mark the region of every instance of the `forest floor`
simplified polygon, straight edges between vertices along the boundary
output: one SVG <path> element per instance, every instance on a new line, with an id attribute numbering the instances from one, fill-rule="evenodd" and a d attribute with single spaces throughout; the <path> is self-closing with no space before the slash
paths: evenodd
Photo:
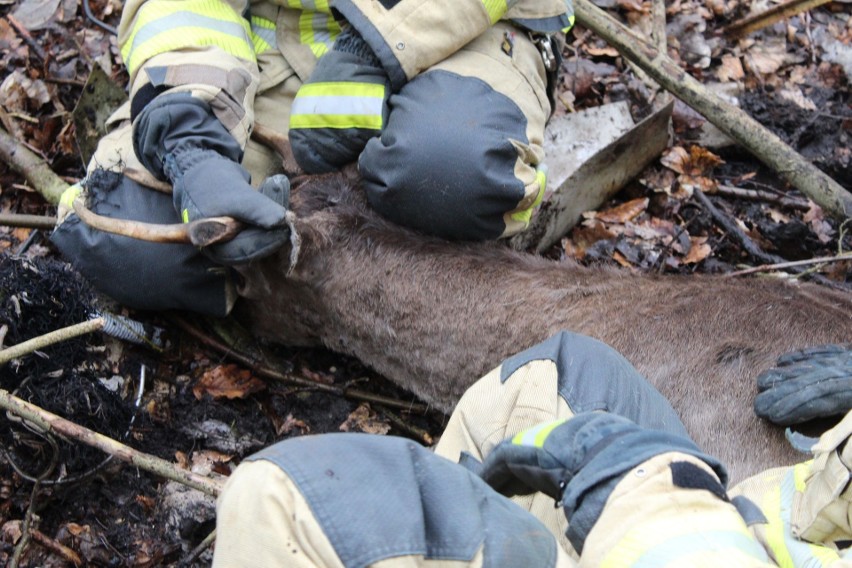
<path id="1" fill-rule="evenodd" d="M 136 346 L 97 333 L 70 340 L 0 368 L 0 386 L 23 399 L 145 452 L 197 471 L 227 474 L 243 457 L 287 436 L 344 430 L 408 436 L 425 443 L 438 438 L 447 418 L 442 413 L 395 410 L 284 382 L 264 380 L 203 338 L 218 338 L 219 324 L 187 315 L 136 312 L 110 307 L 161 330 L 165 349 Z M 852 226 L 842 226 L 739 147 L 710 135 L 706 120 L 678 100 L 674 106 L 672 142 L 662 156 L 597 212 L 592 212 L 545 255 L 661 273 L 727 272 L 765 263 L 746 252 L 744 239 L 787 261 L 829 256 L 852 250 Z M 102 452 L 56 437 L 47 440 L 7 414 L 0 423 L 0 565 L 10 561 L 25 531 L 31 537 L 19 566 L 70 566 L 76 563 L 110 566 L 207 565 L 211 551 L 192 552 L 214 527 L 213 499 L 105 456 Z M 852 19 L 849 2 L 832 2 L 737 40 L 727 39 L 722 30 L 739 18 L 774 5 L 767 1 L 675 0 L 667 6 L 668 54 L 700 81 L 739 106 L 848 189 L 852 188 L 852 96 Z M 114 34 L 90 21 L 75 0 L 0 0 L 0 119 L 3 129 L 36 153 L 69 183 L 81 179 L 91 142 L 76 126 L 72 115 L 91 71 L 98 66 L 119 87 L 127 85 Z M 105 304 L 58 255 L 44 231 L 0 226 L 0 348 L 85 320 Z M 624 100 L 637 120 L 651 113 L 653 93 L 614 50 L 579 25 L 568 34 L 557 95 L 557 115 Z M 271 354 L 283 374 L 384 395 L 405 404 L 418 402 L 357 361 L 322 350 L 274 348 Z M 53 215 L 56 210 L 9 168 L 0 163 L 0 212 Z M 596 3 L 638 30 L 648 30 L 652 5 L 641 0 L 608 0 Z M 852 261 L 807 266 L 805 276 L 839 287 L 852 287 Z M 122 7 L 118 0 L 91 0 L 92 13 L 115 27 Z M 739 236 L 720 225 L 720 215 L 741 229 Z M 711 213 L 697 189 L 719 210 Z M 249 342 L 237 346 L 253 356 Z"/>

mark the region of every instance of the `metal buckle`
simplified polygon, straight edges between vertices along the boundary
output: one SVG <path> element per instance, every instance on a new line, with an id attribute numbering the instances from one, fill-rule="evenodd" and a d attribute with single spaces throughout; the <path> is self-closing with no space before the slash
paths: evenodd
<path id="1" fill-rule="evenodd" d="M 530 34 L 530 38 L 534 44 L 539 49 L 545 68 L 548 72 L 552 72 L 556 70 L 557 62 L 556 58 L 553 52 L 553 44 L 551 36 L 542 34 Z"/>

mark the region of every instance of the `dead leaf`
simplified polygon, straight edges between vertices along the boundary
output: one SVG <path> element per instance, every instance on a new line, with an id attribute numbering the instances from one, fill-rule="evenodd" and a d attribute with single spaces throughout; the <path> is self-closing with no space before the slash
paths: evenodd
<path id="1" fill-rule="evenodd" d="M 585 51 L 590 55 L 595 56 L 599 56 L 618 57 L 619 55 L 618 51 L 614 48 L 606 45 L 599 47 L 592 46 L 588 45 L 590 46 L 586 46 Z"/>
<path id="2" fill-rule="evenodd" d="M 630 220 L 635 218 L 646 210 L 649 203 L 649 198 L 637 198 L 617 206 L 597 213 L 595 217 L 602 222 L 611 223 L 625 223 Z"/>
<path id="3" fill-rule="evenodd" d="M 232 456 L 212 450 L 202 450 L 193 452 L 191 458 L 191 464 L 189 468 L 191 472 L 203 475 L 209 475 L 217 464 L 222 464 L 227 463 L 232 460 Z"/>
<path id="4" fill-rule="evenodd" d="M 301 434 L 309 433 L 312 429 L 302 420 L 296 419 L 291 412 L 283 421 L 272 419 L 278 436 L 289 434 L 295 429 L 299 429 Z"/>
<path id="5" fill-rule="evenodd" d="M 648 5 L 644 3 L 639 0 L 617 0 L 617 5 L 622 9 L 628 12 L 637 12 L 645 14 L 649 13 L 650 9 Z"/>
<path id="6" fill-rule="evenodd" d="M 13 520 L 4 523 L 0 529 L 0 533 L 2 533 L 2 540 L 7 543 L 14 545 L 18 542 L 22 535 L 22 520 Z"/>
<path id="7" fill-rule="evenodd" d="M 604 223 L 593 219 L 593 220 L 583 222 L 582 225 L 575 227 L 571 233 L 571 240 L 582 256 L 586 255 L 584 251 L 598 241 L 611 239 L 617 236 L 615 233 L 608 229 Z"/>
<path id="8" fill-rule="evenodd" d="M 360 432 L 383 435 L 390 431 L 390 425 L 386 422 L 379 418 L 371 408 L 368 403 L 361 403 L 347 418 L 345 422 L 340 425 L 340 431 L 349 432 Z"/>
<path id="9" fill-rule="evenodd" d="M 264 382 L 252 376 L 251 372 L 234 364 L 216 366 L 205 373 L 193 387 L 193 393 L 199 401 L 205 395 L 210 395 L 213 399 L 223 398 L 232 399 L 245 398 L 251 394 L 261 391 L 267 387 Z"/>
<path id="10" fill-rule="evenodd" d="M 11 233 L 14 239 L 18 240 L 20 242 L 24 242 L 29 237 L 32 232 L 32 229 L 24 228 L 14 228 Z"/>
<path id="11" fill-rule="evenodd" d="M 624 267 L 632 267 L 632 264 L 628 261 L 624 255 L 617 251 L 613 252 L 613 259 L 620 265 Z"/>
<path id="12" fill-rule="evenodd" d="M 778 94 L 782 99 L 792 102 L 801 108 L 811 111 L 817 110 L 816 104 L 809 98 L 805 96 L 799 88 L 792 88 L 788 87 L 781 90 Z"/>
<path id="13" fill-rule="evenodd" d="M 680 146 L 673 146 L 665 151 L 659 161 L 666 167 L 676 172 L 681 174 L 685 173 L 685 169 L 684 165 L 688 159 L 689 155 L 686 149 Z"/>
<path id="14" fill-rule="evenodd" d="M 153 511 L 156 504 L 156 502 L 154 498 L 142 495 L 137 495 L 135 498 L 135 502 L 141 506 L 147 512 Z"/>
<path id="15" fill-rule="evenodd" d="M 683 264 L 695 264 L 707 258 L 712 253 L 712 249 L 707 243 L 706 245 L 707 237 L 705 236 L 690 237 L 691 245 L 690 250 L 683 259 Z"/>
<path id="16" fill-rule="evenodd" d="M 737 81 L 742 80 L 745 74 L 740 58 L 731 54 L 726 54 L 721 57 L 721 64 L 716 73 L 720 82 Z"/>
<path id="17" fill-rule="evenodd" d="M 0 83 L 0 103 L 8 112 L 25 112 L 30 108 L 37 109 L 51 101 L 51 97 L 45 83 L 41 79 L 32 80 L 22 70 L 16 69 Z"/>
<path id="18" fill-rule="evenodd" d="M 175 451 L 175 461 L 177 462 L 177 466 L 182 469 L 189 469 L 189 460 L 185 452 L 179 451 Z"/>
<path id="19" fill-rule="evenodd" d="M 785 63 L 786 55 L 782 45 L 781 49 L 775 44 L 765 45 L 761 43 L 753 46 L 745 56 L 745 62 L 750 71 L 757 75 L 767 75 L 775 73 Z"/>
<path id="20" fill-rule="evenodd" d="M 60 4 L 60 0 L 22 0 L 12 14 L 27 30 L 34 31 L 43 28 L 52 18 Z"/>
<path id="21" fill-rule="evenodd" d="M 647 168 L 645 177 L 639 180 L 642 184 L 655 192 L 662 193 L 670 193 L 676 180 L 675 174 L 671 169 L 665 168 Z"/>

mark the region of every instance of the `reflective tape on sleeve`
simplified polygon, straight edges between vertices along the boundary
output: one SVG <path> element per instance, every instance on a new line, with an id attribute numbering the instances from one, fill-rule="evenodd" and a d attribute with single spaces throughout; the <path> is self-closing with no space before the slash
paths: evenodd
<path id="1" fill-rule="evenodd" d="M 482 0 L 485 8 L 489 16 L 492 25 L 501 19 L 508 9 L 507 0 Z"/>
<path id="2" fill-rule="evenodd" d="M 252 40 L 255 53 L 262 53 L 266 51 L 277 49 L 276 27 L 273 21 L 257 16 L 251 16 L 251 28 Z"/>
<path id="3" fill-rule="evenodd" d="M 337 83 L 310 83 L 302 86 L 294 100 L 291 112 L 290 128 L 357 128 L 378 130 L 382 129 L 382 115 L 385 92 L 385 86 L 380 84 L 335 82 Z"/>
<path id="4" fill-rule="evenodd" d="M 150 58 L 159 54 L 185 48 L 215 46 L 234 56 L 246 60 L 255 61 L 255 54 L 248 22 L 233 11 L 231 7 L 221 0 L 186 0 L 179 2 L 163 2 L 154 0 L 144 4 L 138 13 L 129 37 L 121 48 L 122 57 L 131 74 Z"/>

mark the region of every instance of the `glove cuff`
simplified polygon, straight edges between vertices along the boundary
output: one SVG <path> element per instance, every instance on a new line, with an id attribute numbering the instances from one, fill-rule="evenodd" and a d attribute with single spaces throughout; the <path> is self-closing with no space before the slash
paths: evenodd
<path id="1" fill-rule="evenodd" d="M 364 60 L 364 64 L 377 68 L 383 69 L 383 67 L 372 49 L 354 27 L 348 26 L 336 39 L 333 48 L 334 51 L 352 54 Z"/>

